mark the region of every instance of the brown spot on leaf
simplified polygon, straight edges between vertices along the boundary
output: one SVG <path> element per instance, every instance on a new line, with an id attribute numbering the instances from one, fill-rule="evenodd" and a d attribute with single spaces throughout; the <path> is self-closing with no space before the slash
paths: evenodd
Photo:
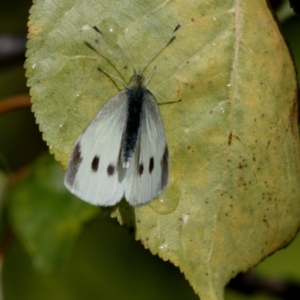
<path id="1" fill-rule="evenodd" d="M 187 149 L 190 153 L 194 153 L 194 148 L 192 146 L 188 146 Z"/>
<path id="2" fill-rule="evenodd" d="M 297 135 L 297 125 L 299 117 L 298 110 L 298 106 L 297 101 L 294 101 L 292 107 L 290 108 L 289 119 L 290 129 L 293 135 Z"/>
<path id="3" fill-rule="evenodd" d="M 231 131 L 228 137 L 228 145 L 230 146 L 232 142 L 232 133 Z"/>

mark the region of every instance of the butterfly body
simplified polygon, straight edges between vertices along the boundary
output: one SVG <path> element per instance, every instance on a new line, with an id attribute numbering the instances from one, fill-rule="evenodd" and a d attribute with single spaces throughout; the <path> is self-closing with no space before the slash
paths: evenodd
<path id="1" fill-rule="evenodd" d="M 148 91 L 144 85 L 144 75 L 138 74 L 133 76 L 131 80 L 131 84 L 126 88 L 127 92 L 127 102 L 128 100 L 127 109 L 127 117 L 125 129 L 123 135 L 122 149 L 121 154 L 123 164 L 124 168 L 129 166 L 135 149 L 140 129 L 141 118 L 144 107 L 143 106 L 146 100 L 147 94 L 151 92 Z"/>
<path id="2" fill-rule="evenodd" d="M 162 121 L 156 100 L 151 92 L 146 88 L 144 77 L 139 71 L 132 76 L 130 84 L 126 88 L 115 95 L 107 102 L 86 128 L 77 141 L 71 155 L 65 178 L 65 184 L 70 191 L 82 199 L 92 204 L 103 206 L 115 205 L 125 196 L 126 200 L 133 206 L 143 205 L 159 195 L 167 187 L 169 171 L 169 156 L 167 143 Z"/>

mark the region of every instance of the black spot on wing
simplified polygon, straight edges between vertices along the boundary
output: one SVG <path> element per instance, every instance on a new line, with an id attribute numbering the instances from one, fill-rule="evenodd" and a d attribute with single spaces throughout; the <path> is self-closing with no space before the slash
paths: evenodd
<path id="1" fill-rule="evenodd" d="M 167 145 L 166 144 L 165 148 L 161 161 L 161 167 L 162 171 L 161 178 L 161 187 L 162 189 L 165 188 L 168 182 L 169 172 L 169 154 Z"/>
<path id="2" fill-rule="evenodd" d="M 93 159 L 91 165 L 92 171 L 97 172 L 99 165 L 99 163 L 100 157 L 96 155 Z"/>
<path id="3" fill-rule="evenodd" d="M 109 164 L 109 166 L 107 168 L 107 172 L 108 176 L 113 176 L 115 172 L 115 166 L 113 164 Z"/>
<path id="4" fill-rule="evenodd" d="M 151 174 L 154 168 L 154 159 L 152 156 L 149 161 L 149 173 Z"/>
<path id="5" fill-rule="evenodd" d="M 138 167 L 138 172 L 140 176 L 143 174 L 144 168 L 143 163 L 141 163 Z"/>
<path id="6" fill-rule="evenodd" d="M 83 158 L 82 159 L 81 152 L 81 147 L 79 141 L 75 146 L 73 151 L 71 157 L 66 175 L 66 182 L 71 186 L 73 186 L 75 179 L 77 173 Z"/>

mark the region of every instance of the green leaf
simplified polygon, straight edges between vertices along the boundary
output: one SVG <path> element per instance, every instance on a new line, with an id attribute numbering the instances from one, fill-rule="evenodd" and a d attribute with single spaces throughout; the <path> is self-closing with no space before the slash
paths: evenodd
<path id="1" fill-rule="evenodd" d="M 222 299 L 224 285 L 238 273 L 249 269 L 293 239 L 300 226 L 299 143 L 297 121 L 296 83 L 294 67 L 289 52 L 271 12 L 264 1 L 211 1 L 191 0 L 183 2 L 106 0 L 49 2 L 40 0 L 31 8 L 30 29 L 26 66 L 35 115 L 46 140 L 57 160 L 65 167 L 73 146 L 81 132 L 107 100 L 123 87 L 119 82 L 98 71 L 98 66 L 128 82 L 132 72 L 131 65 L 141 69 L 162 45 L 178 23 L 182 24 L 173 42 L 157 55 L 145 71 L 145 76 L 149 78 L 155 66 L 158 67 L 148 87 L 167 100 L 183 100 L 178 103 L 160 106 L 171 155 L 169 186 L 163 194 L 147 206 L 133 209 L 122 203 L 112 214 L 122 223 L 134 225 L 137 237 L 152 253 L 172 262 L 181 269 L 201 299 Z M 102 36 L 91 29 L 94 24 L 102 31 Z"/>
<path id="2" fill-rule="evenodd" d="M 5 196 L 6 189 L 7 185 L 7 177 L 0 169 L 0 211 L 2 211 L 3 204 Z"/>
<path id="3" fill-rule="evenodd" d="M 7 192 L 7 188 L 8 180 L 7 176 L 0 170 L 0 240 L 3 245 L 3 241 L 7 236 L 7 229 L 9 226 L 7 219 L 7 216 L 5 208 L 5 197 Z"/>
<path id="4" fill-rule="evenodd" d="M 63 173 L 60 166 L 48 155 L 40 158 L 35 164 L 25 179 L 12 189 L 9 195 L 9 211 L 11 218 L 12 225 L 32 257 L 35 267 L 40 271 L 47 273 L 55 271 L 60 265 L 69 251 L 74 241 L 82 230 L 83 223 L 95 216 L 99 209 L 81 201 L 70 194 L 63 185 Z"/>
<path id="5" fill-rule="evenodd" d="M 5 293 L 5 299 L 56 300 L 80 300 L 87 299 L 92 300 L 107 299 L 118 300 L 154 300 L 176 299 L 197 300 L 196 296 L 183 275 L 170 264 L 162 261 L 157 257 L 153 256 L 139 244 L 135 242 L 127 228 L 121 227 L 106 214 L 95 219 L 86 226 L 84 231 L 79 237 L 64 264 L 53 276 L 40 276 L 34 272 L 28 256 L 17 238 L 9 247 L 3 266 L 3 286 Z"/>

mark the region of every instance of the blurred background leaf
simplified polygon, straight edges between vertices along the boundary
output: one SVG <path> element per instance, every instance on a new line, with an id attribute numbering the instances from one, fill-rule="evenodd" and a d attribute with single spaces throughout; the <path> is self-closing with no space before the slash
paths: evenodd
<path id="1" fill-rule="evenodd" d="M 75 240 L 81 231 L 84 222 L 93 218 L 100 212 L 99 208 L 88 204 L 76 198 L 68 192 L 63 183 L 64 172 L 49 154 L 43 156 L 34 163 L 26 176 L 26 178 L 12 188 L 8 196 L 9 208 L 13 228 L 22 241 L 25 247 L 32 257 L 33 262 L 38 271 L 47 273 L 51 273 L 58 268 L 68 253 Z"/>

